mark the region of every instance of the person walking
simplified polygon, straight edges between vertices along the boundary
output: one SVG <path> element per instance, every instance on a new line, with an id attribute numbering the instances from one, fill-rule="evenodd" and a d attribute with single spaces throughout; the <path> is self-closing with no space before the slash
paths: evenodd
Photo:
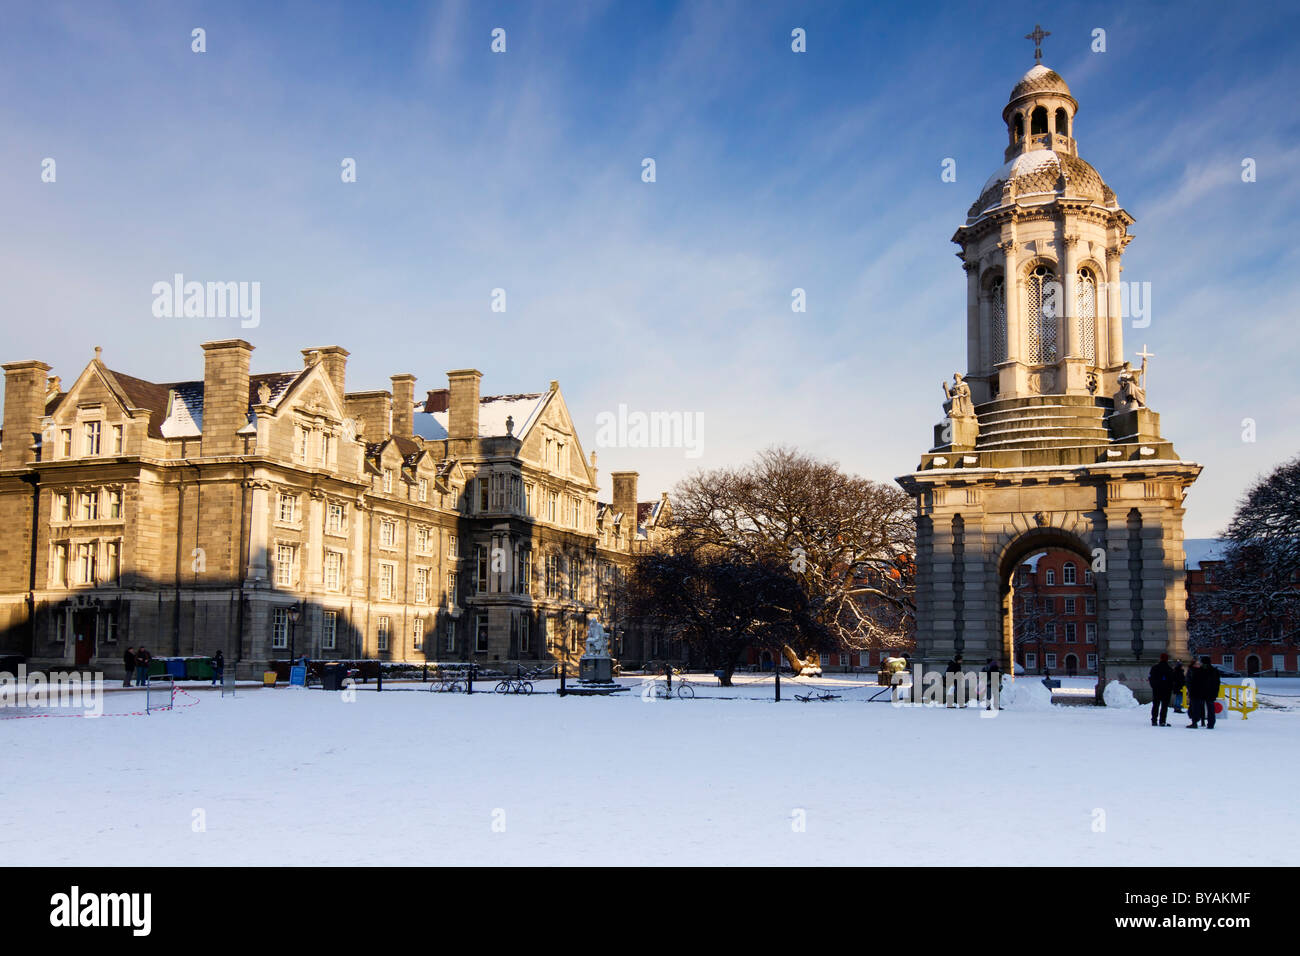
<path id="1" fill-rule="evenodd" d="M 148 679 L 149 666 L 152 659 L 152 656 L 146 648 L 142 647 L 137 650 L 135 657 L 136 667 L 136 680 L 137 686 L 145 686 Z"/>
<path id="2" fill-rule="evenodd" d="M 1219 670 L 1208 662 L 1202 665 L 1202 690 L 1205 716 L 1204 725 L 1205 729 L 1213 729 L 1216 721 L 1216 705 L 1221 683 Z"/>
<path id="3" fill-rule="evenodd" d="M 1168 654 L 1162 653 L 1159 660 L 1149 671 L 1148 682 L 1153 694 L 1151 709 L 1151 726 L 1168 726 L 1167 717 L 1173 680 L 1173 673 L 1168 663 Z"/>
<path id="4" fill-rule="evenodd" d="M 214 676 L 211 684 L 214 686 L 223 680 L 225 662 L 223 650 L 219 649 L 212 658 Z"/>
<path id="5" fill-rule="evenodd" d="M 1174 714 L 1180 714 L 1184 713 L 1182 706 L 1183 691 L 1186 686 L 1186 675 L 1181 661 L 1176 661 L 1172 670 L 1171 700 Z"/>
<path id="6" fill-rule="evenodd" d="M 123 654 L 124 670 L 124 676 L 123 687 L 130 687 L 131 683 L 132 675 L 136 667 L 136 660 L 135 649 L 132 647 L 128 647 Z"/>

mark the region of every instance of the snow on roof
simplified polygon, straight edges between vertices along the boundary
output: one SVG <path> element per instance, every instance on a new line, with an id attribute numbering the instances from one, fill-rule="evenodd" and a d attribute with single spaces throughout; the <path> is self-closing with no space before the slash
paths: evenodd
<path id="1" fill-rule="evenodd" d="M 203 419 L 204 385 L 202 381 L 177 382 L 164 387 L 168 389 L 167 404 L 160 427 L 161 435 L 166 438 L 200 437 Z M 249 422 L 238 430 L 238 434 L 254 434 L 256 430 L 256 414 L 250 411 L 253 404 L 260 401 L 257 390 L 264 382 L 270 390 L 270 406 L 276 407 L 294 382 L 305 373 L 306 369 L 296 372 L 276 372 L 251 375 L 249 380 L 250 402 Z"/>
<path id="2" fill-rule="evenodd" d="M 1213 538 L 1184 539 L 1183 545 L 1186 557 L 1186 569 L 1198 569 L 1203 561 L 1224 561 L 1224 551 L 1228 543 L 1225 539 Z"/>
<path id="3" fill-rule="evenodd" d="M 1038 149 L 1024 152 L 1006 163 L 991 175 L 980 190 L 981 195 L 997 183 L 1003 182 L 1012 177 L 1027 176 L 1049 166 L 1059 166 L 1059 160 L 1056 153 L 1050 149 Z"/>
<path id="4" fill-rule="evenodd" d="M 480 438 L 505 436 L 509 434 L 519 437 L 523 435 L 539 415 L 549 392 L 537 393 L 485 396 L 480 399 L 478 434 Z M 448 438 L 448 411 L 428 413 L 422 410 L 424 403 L 416 403 L 412 421 L 414 434 L 418 437 L 428 440 L 440 440 Z M 513 418 L 511 431 L 507 433 L 506 418 Z"/>

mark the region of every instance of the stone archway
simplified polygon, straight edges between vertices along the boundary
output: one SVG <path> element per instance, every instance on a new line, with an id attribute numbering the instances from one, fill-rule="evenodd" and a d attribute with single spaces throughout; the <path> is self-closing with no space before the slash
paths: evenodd
<path id="1" fill-rule="evenodd" d="M 1076 534 L 1059 528 L 1041 527 L 1027 531 L 1014 539 L 1004 548 L 998 562 L 999 603 L 1002 613 L 1000 624 L 1002 658 L 1001 662 L 1004 672 L 1015 672 L 1015 613 L 1012 603 L 1015 595 L 1014 578 L 1021 565 L 1035 555 L 1055 550 L 1067 552 L 1079 558 L 1081 568 L 1089 568 L 1093 557 L 1086 543 Z M 1098 603 L 1100 608 L 1100 583 L 1095 577 L 1092 586 L 1097 593 Z M 1098 633 L 1098 648 L 1102 638 Z"/>

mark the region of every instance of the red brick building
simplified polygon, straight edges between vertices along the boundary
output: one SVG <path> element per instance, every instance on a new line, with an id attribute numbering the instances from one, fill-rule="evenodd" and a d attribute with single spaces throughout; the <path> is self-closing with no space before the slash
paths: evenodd
<path id="1" fill-rule="evenodd" d="M 1215 539 L 1188 539 L 1185 543 L 1187 562 L 1186 583 L 1188 595 L 1189 628 L 1194 644 L 1192 650 L 1196 656 L 1207 659 L 1220 669 L 1245 675 L 1290 675 L 1300 671 L 1300 656 L 1296 644 L 1296 632 L 1280 635 L 1275 641 L 1264 638 L 1255 643 L 1231 647 L 1218 643 L 1195 645 L 1198 619 L 1205 614 L 1204 605 L 1198 598 L 1214 591 L 1217 587 L 1215 578 L 1224 566 L 1221 540 Z"/>
<path id="2" fill-rule="evenodd" d="M 1098 656 L 1097 594 L 1090 568 L 1074 553 L 1063 550 L 1050 550 L 1036 556 L 1017 569 L 1012 585 L 1013 636 L 1015 660 L 1028 673 L 1047 673 L 1070 676 L 1096 673 Z"/>

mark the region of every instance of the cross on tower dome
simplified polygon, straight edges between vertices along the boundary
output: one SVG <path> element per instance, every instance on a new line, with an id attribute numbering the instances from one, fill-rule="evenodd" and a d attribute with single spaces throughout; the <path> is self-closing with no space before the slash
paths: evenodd
<path id="1" fill-rule="evenodd" d="M 1035 43 L 1035 53 L 1034 55 L 1036 63 L 1041 61 L 1042 57 L 1041 44 L 1042 40 L 1051 35 L 1049 31 L 1042 30 L 1041 26 L 1036 24 L 1033 32 L 1025 35 L 1025 39 L 1032 39 Z"/>

